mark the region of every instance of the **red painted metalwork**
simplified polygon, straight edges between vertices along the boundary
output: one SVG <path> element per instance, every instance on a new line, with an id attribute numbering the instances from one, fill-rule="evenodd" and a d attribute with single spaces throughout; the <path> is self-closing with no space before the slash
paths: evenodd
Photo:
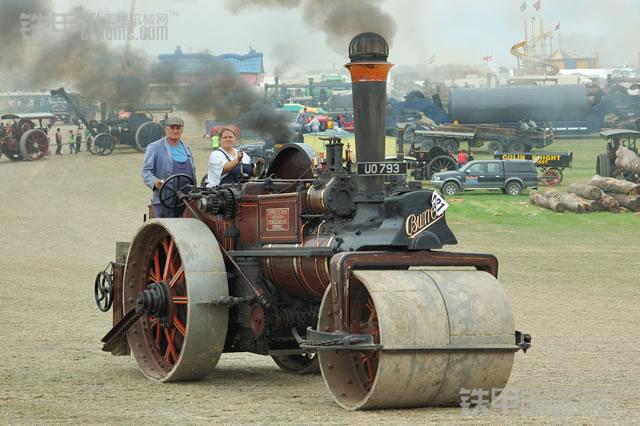
<path id="1" fill-rule="evenodd" d="M 380 344 L 380 333 L 376 308 L 370 295 L 362 284 L 352 286 L 352 291 L 350 299 L 351 307 L 350 327 L 349 330 L 351 334 L 363 334 L 372 335 L 376 344 Z M 379 351 L 363 351 L 354 353 L 353 361 L 357 369 L 361 367 L 361 374 L 359 374 L 363 387 L 369 389 L 374 382 L 378 368 L 379 356 Z"/>
<path id="2" fill-rule="evenodd" d="M 174 241 L 169 235 L 160 240 L 154 249 L 149 260 L 148 273 L 146 284 L 142 287 L 146 287 L 155 282 L 162 281 L 168 284 L 170 293 L 169 323 L 162 323 L 156 318 L 150 315 L 143 317 L 143 329 L 147 329 L 151 338 L 146 341 L 154 346 L 152 352 L 164 359 L 166 371 L 170 370 L 179 358 L 180 351 L 186 334 L 186 323 L 188 304 L 186 284 L 184 274 L 184 269 L 181 258 Z"/>

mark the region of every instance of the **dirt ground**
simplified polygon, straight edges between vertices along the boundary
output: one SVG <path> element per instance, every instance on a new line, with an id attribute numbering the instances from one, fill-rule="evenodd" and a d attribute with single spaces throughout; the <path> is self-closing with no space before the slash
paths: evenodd
<path id="1" fill-rule="evenodd" d="M 111 157 L 99 158 L 85 152 L 28 163 L 0 159 L 0 339 L 0 424 L 67 423 L 267 423 L 424 423 L 428 422 L 537 423 L 638 423 L 640 404 L 640 371 L 639 352 L 640 284 L 637 257 L 640 228 L 620 230 L 620 234 L 596 237 L 587 244 L 573 244 L 562 235 L 533 234 L 528 244 L 525 236 L 451 225 L 461 244 L 452 250 L 493 252 L 501 263 L 501 280 L 512 302 L 517 328 L 533 334 L 534 346 L 527 354 L 518 353 L 502 404 L 482 411 L 448 407 L 347 413 L 332 401 L 319 376 L 292 376 L 278 369 L 270 358 L 247 354 L 223 355 L 216 372 L 201 382 L 157 385 L 144 378 L 132 357 L 114 357 L 100 350 L 99 340 L 111 327 L 111 315 L 98 312 L 93 299 L 93 277 L 113 258 L 116 240 L 128 241 L 140 225 L 150 194 L 138 176 L 143 155 L 120 145 Z M 205 173 L 208 150 L 196 135 L 192 138 L 200 176 Z"/>

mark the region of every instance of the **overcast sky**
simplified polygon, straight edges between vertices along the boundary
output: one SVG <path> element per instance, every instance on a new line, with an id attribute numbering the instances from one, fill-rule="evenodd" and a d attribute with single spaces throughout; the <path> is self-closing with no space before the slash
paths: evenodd
<path id="1" fill-rule="evenodd" d="M 451 63 L 481 65 L 483 56 L 491 55 L 497 65 L 512 67 L 517 63 L 510 53 L 510 47 L 524 38 L 524 19 L 542 20 L 549 31 L 559 23 L 563 48 L 580 55 L 588 56 L 598 51 L 603 67 L 628 65 L 637 67 L 640 50 L 638 30 L 640 23 L 640 0 L 586 0 L 580 1 L 558 0 L 540 0 L 540 11 L 533 8 L 534 0 L 525 0 L 526 11 L 520 11 L 523 0 L 382 0 L 377 3 L 382 11 L 388 14 L 397 27 L 391 47 L 390 61 L 396 64 L 414 65 L 428 62 L 432 57 L 434 66 Z M 265 70 L 272 73 L 275 67 L 306 69 L 339 67 L 347 61 L 347 47 L 330 46 L 324 33 L 311 27 L 303 18 L 302 7 L 282 8 L 275 6 L 269 8 L 253 7 L 231 13 L 228 0 L 136 0 L 136 14 L 169 13 L 168 41 L 134 41 L 133 45 L 153 55 L 172 52 L 179 45 L 185 52 L 197 52 L 207 50 L 214 54 L 229 53 L 247 53 L 249 46 L 264 53 Z M 130 0 L 112 0 L 107 4 L 101 0 L 53 0 L 57 12 L 64 12 L 72 5 L 81 5 L 97 13 L 129 13 Z M 299 0 L 263 0 L 263 4 L 285 3 L 298 4 Z M 342 4 L 351 0 L 316 0 L 315 4 Z M 246 2 L 261 3 L 256 0 L 242 0 Z M 349 19 L 363 20 L 360 15 Z M 555 36 L 554 47 L 559 42 Z"/>

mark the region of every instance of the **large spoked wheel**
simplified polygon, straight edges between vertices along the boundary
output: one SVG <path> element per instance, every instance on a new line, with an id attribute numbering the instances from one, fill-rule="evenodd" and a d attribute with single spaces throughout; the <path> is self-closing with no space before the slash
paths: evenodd
<path id="1" fill-rule="evenodd" d="M 352 410 L 373 408 L 460 405 L 460 389 L 482 389 L 503 388 L 509 377 L 513 361 L 514 352 L 487 348 L 496 345 L 514 345 L 513 319 L 510 305 L 499 283 L 493 276 L 481 271 L 425 270 L 389 271 L 359 270 L 354 272 L 350 281 L 349 302 L 349 332 L 372 335 L 374 341 L 382 346 L 383 350 L 318 352 L 323 379 L 334 399 L 340 406 Z M 321 307 L 318 328 L 322 330 L 335 330 L 332 316 L 333 294 L 330 287 L 325 293 Z M 448 345 L 480 346 L 486 349 L 474 351 L 426 350 L 424 348 L 442 348 Z"/>
<path id="2" fill-rule="evenodd" d="M 428 177 L 430 178 L 434 173 L 448 171 L 457 169 L 457 162 L 452 158 L 448 155 L 442 155 L 434 158 L 428 165 Z"/>
<path id="3" fill-rule="evenodd" d="M 40 160 L 46 157 L 49 147 L 49 140 L 47 135 L 40 129 L 29 129 L 21 136 L 19 144 L 20 152 L 21 157 L 26 160 L 33 161 Z"/>
<path id="4" fill-rule="evenodd" d="M 115 140 L 113 136 L 107 133 L 100 133 L 93 137 L 89 146 L 89 149 L 92 154 L 97 155 L 103 156 L 110 155 L 113 151 L 115 147 Z"/>
<path id="5" fill-rule="evenodd" d="M 159 189 L 159 199 L 162 205 L 170 209 L 176 209 L 184 205 L 184 200 L 178 197 L 178 192 L 184 192 L 188 185 L 194 185 L 193 179 L 190 175 L 184 174 L 175 174 L 168 178 Z"/>
<path id="6" fill-rule="evenodd" d="M 224 262 L 214 236 L 205 224 L 196 219 L 155 219 L 148 222 L 141 228 L 132 243 L 126 265 L 124 292 L 124 307 L 126 312 L 134 308 L 136 298 L 141 291 L 156 289 L 154 302 L 161 314 L 145 314 L 128 332 L 129 345 L 144 375 L 151 379 L 163 382 L 204 378 L 213 370 L 223 350 L 228 327 L 228 307 L 210 306 L 209 303 L 229 294 Z"/>
<path id="7" fill-rule="evenodd" d="M 134 138 L 134 148 L 140 152 L 144 152 L 149 144 L 160 139 L 164 136 L 164 128 L 157 122 L 150 121 L 144 123 L 136 130 Z"/>
<path id="8" fill-rule="evenodd" d="M 296 354 L 292 355 L 284 355 L 280 356 L 272 355 L 273 360 L 279 368 L 288 372 L 302 375 L 309 374 L 320 374 L 320 369 L 317 354 Z"/>

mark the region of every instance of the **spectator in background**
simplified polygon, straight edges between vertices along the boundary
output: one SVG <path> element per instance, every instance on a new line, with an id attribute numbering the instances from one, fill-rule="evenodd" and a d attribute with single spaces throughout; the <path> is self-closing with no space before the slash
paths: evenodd
<path id="1" fill-rule="evenodd" d="M 62 155 L 61 148 L 62 150 L 62 138 L 61 129 L 59 128 L 58 127 L 55 134 L 56 150 L 55 155 Z"/>
<path id="2" fill-rule="evenodd" d="M 319 121 L 318 117 L 313 117 L 313 118 L 309 123 L 310 130 L 312 133 L 316 133 L 320 131 L 320 119 Z"/>
<path id="3" fill-rule="evenodd" d="M 70 154 L 73 154 L 75 150 L 75 137 L 73 131 L 74 130 L 69 130 L 68 137 L 68 141 Z"/>
<path id="4" fill-rule="evenodd" d="M 78 127 L 76 131 L 75 138 L 75 144 L 76 154 L 80 152 L 80 150 L 82 139 L 82 127 Z"/>
<path id="5" fill-rule="evenodd" d="M 463 165 L 467 163 L 469 161 L 469 157 L 465 150 L 459 150 L 457 154 L 457 163 L 458 161 L 459 165 Z"/>

